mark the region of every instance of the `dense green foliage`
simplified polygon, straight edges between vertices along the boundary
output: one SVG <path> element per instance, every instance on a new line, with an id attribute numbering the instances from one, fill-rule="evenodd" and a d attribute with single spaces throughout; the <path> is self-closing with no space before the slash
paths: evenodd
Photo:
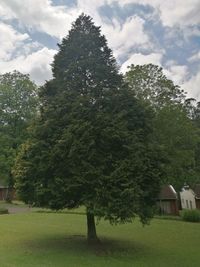
<path id="1" fill-rule="evenodd" d="M 184 91 L 180 89 L 180 87 L 176 85 L 169 79 L 164 75 L 162 68 L 156 65 L 150 64 L 144 65 L 130 65 L 129 69 L 125 75 L 125 79 L 128 83 L 130 88 L 135 92 L 136 97 L 147 103 L 145 104 L 149 103 L 155 110 L 159 110 L 166 107 L 173 105 L 182 103 L 185 99 L 185 95 Z"/>
<path id="2" fill-rule="evenodd" d="M 185 221 L 192 222 L 200 222 L 200 211 L 196 209 L 197 210 L 182 210 L 180 214 L 182 219 Z"/>
<path id="3" fill-rule="evenodd" d="M 162 179 L 164 183 L 172 183 L 178 191 L 182 187 L 185 181 L 190 184 L 196 182 L 199 178 L 199 173 L 197 170 L 197 166 L 200 162 L 197 162 L 197 155 L 196 151 L 200 137 L 198 129 L 191 117 L 192 112 L 188 102 L 185 98 L 184 92 L 164 75 L 162 69 L 157 66 L 150 64 L 147 65 L 139 66 L 132 65 L 125 76 L 125 80 L 128 82 L 130 89 L 134 91 L 137 98 L 153 108 L 155 112 L 154 123 L 154 137 L 158 144 L 162 152 L 163 163 L 162 168 L 165 179 Z"/>
<path id="4" fill-rule="evenodd" d="M 29 202 L 55 209 L 61 209 L 65 207 L 72 208 L 82 205 L 87 207 L 88 214 L 108 219 L 111 223 L 126 222 L 139 215 L 142 222 L 146 223 L 153 213 L 153 208 L 160 184 L 159 157 L 152 138 L 152 120 L 153 114 L 150 108 L 146 108 L 134 97 L 134 93 L 124 84 L 122 77 L 118 72 L 116 62 L 108 46 L 104 36 L 100 35 L 100 28 L 95 26 L 89 16 L 81 15 L 74 23 L 68 35 L 59 46 L 59 51 L 55 58 L 53 65 L 53 80 L 47 82 L 40 92 L 41 114 L 33 130 L 32 139 L 25 143 L 17 160 L 15 170 L 18 191 L 21 197 L 25 202 Z"/>
<path id="5" fill-rule="evenodd" d="M 27 136 L 26 130 L 32 119 L 35 115 L 37 105 L 36 92 L 36 85 L 30 80 L 28 75 L 25 75 L 15 71 L 12 73 L 7 73 L 0 76 L 0 180 L 4 180 L 4 182 L 9 184 L 9 186 L 13 186 L 13 180 L 11 172 L 12 167 L 15 159 L 16 153 L 20 145 L 26 140 Z"/>
<path id="6" fill-rule="evenodd" d="M 194 99 L 193 98 L 191 99 L 187 99 L 185 102 L 185 107 L 187 111 L 189 117 L 198 130 L 198 134 L 199 138 L 198 137 L 198 142 L 195 148 L 195 170 L 196 176 L 198 183 L 200 180 L 200 102 L 198 102 Z"/>

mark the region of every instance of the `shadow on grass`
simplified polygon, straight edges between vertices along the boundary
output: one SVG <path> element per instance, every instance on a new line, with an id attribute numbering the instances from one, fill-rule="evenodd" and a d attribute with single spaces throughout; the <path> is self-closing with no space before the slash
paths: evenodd
<path id="1" fill-rule="evenodd" d="M 104 256 L 102 257 L 111 256 L 129 257 L 127 256 L 141 257 L 141 255 L 148 254 L 149 248 L 143 244 L 138 243 L 129 241 L 121 240 L 108 239 L 103 237 L 100 237 L 101 242 L 94 245 L 88 244 L 86 236 L 82 235 L 69 235 L 64 237 L 62 236 L 55 236 L 44 238 L 26 241 L 24 244 L 26 248 L 28 248 L 33 251 L 37 251 L 51 253 L 51 251 L 56 252 L 64 252 L 64 253 L 68 252 L 72 254 L 81 255 L 85 254 L 86 256 L 89 255 Z"/>
<path id="2" fill-rule="evenodd" d="M 44 210 L 40 209 L 42 210 L 35 210 L 34 212 L 38 213 L 42 213 L 46 214 L 50 213 L 53 214 L 51 213 L 58 214 L 65 214 L 80 215 L 86 215 L 86 213 L 84 212 L 72 211 L 60 210 L 56 211 L 52 210 Z"/>

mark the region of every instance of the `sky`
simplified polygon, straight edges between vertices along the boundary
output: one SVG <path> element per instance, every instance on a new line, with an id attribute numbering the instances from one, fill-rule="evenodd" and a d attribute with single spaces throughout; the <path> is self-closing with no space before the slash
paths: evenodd
<path id="1" fill-rule="evenodd" d="M 167 77 L 173 80 L 175 84 L 180 85 L 187 93 L 187 97 L 192 97 L 200 101 L 200 0 L 0 0 L 0 73 L 10 72 L 16 69 L 23 73 L 29 73 L 32 80 L 41 85 L 47 80 L 51 79 L 51 64 L 54 56 L 58 50 L 57 43 L 61 42 L 62 38 L 66 36 L 71 27 L 71 23 L 82 13 L 92 16 L 95 25 L 101 26 L 102 33 L 106 36 L 109 46 L 113 51 L 121 70 L 124 74 L 130 64 L 145 64 L 152 63 L 161 66 Z"/>

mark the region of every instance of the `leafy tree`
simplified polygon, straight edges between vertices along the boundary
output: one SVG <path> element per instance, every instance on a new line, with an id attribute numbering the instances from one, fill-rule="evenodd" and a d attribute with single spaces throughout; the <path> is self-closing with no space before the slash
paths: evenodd
<path id="1" fill-rule="evenodd" d="M 73 208 L 83 205 L 86 207 L 88 231 L 88 241 L 97 241 L 94 215 L 100 218 L 108 219 L 111 223 L 115 223 L 131 221 L 138 214 L 143 224 L 153 215 L 153 206 L 159 189 L 160 177 L 158 156 L 151 139 L 151 123 L 153 114 L 151 109 L 144 108 L 129 89 L 124 84 L 111 51 L 108 47 L 104 36 L 100 35 L 100 28 L 95 26 L 89 16 L 81 15 L 73 24 L 68 36 L 61 43 L 53 64 L 53 80 L 47 82 L 40 92 L 41 114 L 32 130 L 32 138 L 24 144 L 18 156 L 14 172 L 17 179 L 17 188 L 22 199 L 26 202 L 54 209 Z"/>
<path id="2" fill-rule="evenodd" d="M 200 183 L 200 102 L 197 102 L 196 107 L 195 105 L 194 118 L 193 117 L 194 121 L 194 122 L 196 126 L 198 129 L 198 143 L 195 150 L 195 165 L 196 173 L 198 174 L 197 177 L 196 182 Z"/>
<path id="3" fill-rule="evenodd" d="M 194 181 L 195 183 L 199 183 L 200 181 L 200 102 L 198 102 L 193 98 L 189 98 L 191 99 L 186 99 L 185 103 L 184 103 L 188 116 L 191 120 L 197 129 L 198 140 L 195 149 L 195 177 Z"/>
<path id="4" fill-rule="evenodd" d="M 195 152 L 198 140 L 198 133 L 197 129 L 191 120 L 187 116 L 186 112 L 181 106 L 177 105 L 171 105 L 160 110 L 155 119 L 154 123 L 155 131 L 155 137 L 160 145 L 164 153 L 165 161 L 163 164 L 163 170 L 165 174 L 165 179 L 163 179 L 164 182 L 173 184 L 177 190 L 181 189 L 184 183 L 186 182 L 191 184 L 197 180 L 197 174 L 195 170 L 196 167 Z"/>
<path id="5" fill-rule="evenodd" d="M 0 76 L 0 171 L 0 179 L 7 183 L 12 188 L 14 183 L 11 170 L 14 163 L 16 152 L 21 144 L 24 142 L 27 137 L 26 129 L 29 124 L 31 120 L 35 115 L 37 103 L 36 92 L 36 85 L 30 80 L 28 75 L 22 74 L 19 72 L 15 71 L 12 73 L 7 73 Z"/>
<path id="6" fill-rule="evenodd" d="M 176 85 L 169 79 L 164 75 L 162 68 L 156 65 L 150 64 L 144 65 L 131 65 L 125 76 L 125 79 L 128 83 L 130 87 L 135 93 L 137 98 L 141 99 L 142 101 L 149 102 L 154 109 L 159 109 L 170 104 L 176 104 L 181 103 L 185 100 L 185 95 L 184 91 L 180 89 L 180 87 Z"/>
<path id="7" fill-rule="evenodd" d="M 142 100 L 147 105 L 151 106 L 155 110 L 154 125 L 154 137 L 160 147 L 163 156 L 162 157 L 163 161 L 162 168 L 165 178 L 162 182 L 171 183 L 178 189 L 180 189 L 185 181 L 191 183 L 196 179 L 195 164 L 195 150 L 198 140 L 198 134 L 195 126 L 191 119 L 192 110 L 189 103 L 185 98 L 185 93 L 163 74 L 162 68 L 149 63 L 148 65 L 138 66 L 131 65 L 128 72 L 126 73 L 125 78 L 129 85 L 129 87 L 135 94 L 137 98 Z"/>

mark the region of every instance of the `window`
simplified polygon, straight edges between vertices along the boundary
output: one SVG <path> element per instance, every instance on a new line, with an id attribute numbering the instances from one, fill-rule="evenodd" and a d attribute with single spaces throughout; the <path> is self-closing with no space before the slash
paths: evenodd
<path id="1" fill-rule="evenodd" d="M 189 210 L 189 204 L 187 199 L 186 202 L 186 206 Z"/>
<path id="2" fill-rule="evenodd" d="M 192 201 L 190 199 L 190 209 L 192 209 Z"/>

